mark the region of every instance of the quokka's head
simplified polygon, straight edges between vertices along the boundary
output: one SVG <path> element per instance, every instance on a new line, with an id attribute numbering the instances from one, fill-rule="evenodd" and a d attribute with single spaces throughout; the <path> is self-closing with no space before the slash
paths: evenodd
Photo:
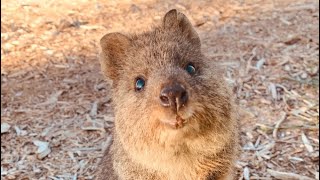
<path id="1" fill-rule="evenodd" d="M 161 25 L 152 31 L 136 35 L 125 35 L 118 33 L 114 33 L 106 34 L 100 41 L 102 50 L 101 59 L 102 70 L 107 77 L 112 80 L 112 94 L 115 111 L 115 129 L 117 134 L 125 141 L 137 141 L 143 139 L 148 139 L 152 141 L 161 141 L 161 136 L 172 136 L 165 138 L 169 139 L 182 138 L 187 136 L 194 137 L 200 136 L 208 131 L 216 131 L 217 133 L 227 131 L 230 119 L 231 101 L 230 93 L 223 79 L 223 73 L 219 70 L 219 66 L 205 58 L 201 51 L 201 45 L 199 36 L 185 15 L 175 10 L 170 10 L 164 17 Z"/>

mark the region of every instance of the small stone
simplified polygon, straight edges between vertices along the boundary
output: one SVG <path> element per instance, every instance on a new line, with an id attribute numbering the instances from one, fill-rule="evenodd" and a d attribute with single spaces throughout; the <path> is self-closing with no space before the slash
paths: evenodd
<path id="1" fill-rule="evenodd" d="M 8 132 L 11 126 L 7 123 L 1 123 L 1 134 L 4 133 Z"/>
<path id="2" fill-rule="evenodd" d="M 300 76 L 301 79 L 307 79 L 308 78 L 308 74 L 305 72 L 303 72 Z"/>
<path id="3" fill-rule="evenodd" d="M 287 64 L 284 66 L 284 70 L 287 71 L 287 72 L 291 70 L 291 68 L 289 64 Z"/>

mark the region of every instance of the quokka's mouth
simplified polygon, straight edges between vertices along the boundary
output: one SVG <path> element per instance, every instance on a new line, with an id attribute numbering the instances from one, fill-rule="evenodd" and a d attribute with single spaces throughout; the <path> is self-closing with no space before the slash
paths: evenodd
<path id="1" fill-rule="evenodd" d="M 187 120 L 182 118 L 181 116 L 177 115 L 175 119 L 161 120 L 160 121 L 166 126 L 173 129 L 180 129 L 184 127 L 187 122 Z"/>

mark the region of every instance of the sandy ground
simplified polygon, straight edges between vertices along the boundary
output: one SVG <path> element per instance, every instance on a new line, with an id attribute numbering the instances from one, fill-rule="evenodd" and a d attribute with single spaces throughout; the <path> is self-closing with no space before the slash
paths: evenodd
<path id="1" fill-rule="evenodd" d="M 238 104 L 243 110 L 244 117 L 241 121 L 241 139 L 242 153 L 237 165 L 239 179 L 319 179 L 319 60 L 319 2 L 311 0 L 261 1 L 256 0 L 220 1 L 128 1 L 89 1 L 85 0 L 71 1 L 36 0 L 16 1 L 1 1 L 1 179 L 91 179 L 105 148 L 110 144 L 109 130 L 112 125 L 113 118 L 108 85 L 104 82 L 98 62 L 99 40 L 105 33 L 119 31 L 125 33 L 146 31 L 154 24 L 160 23 L 163 15 L 173 7 L 187 14 L 199 33 L 203 44 L 203 52 L 226 67 L 226 76 L 238 98 Z"/>

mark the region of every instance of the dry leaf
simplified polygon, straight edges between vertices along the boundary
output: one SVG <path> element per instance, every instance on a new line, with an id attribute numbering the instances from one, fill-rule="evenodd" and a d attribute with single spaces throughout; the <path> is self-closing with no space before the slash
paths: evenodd
<path id="1" fill-rule="evenodd" d="M 37 153 L 37 157 L 38 159 L 42 159 L 48 155 L 51 151 L 51 149 L 49 147 L 49 143 L 47 142 L 35 140 L 34 142 L 33 140 L 34 146 L 35 144 L 38 148 L 36 152 Z"/>
<path id="2" fill-rule="evenodd" d="M 27 131 L 25 130 L 21 130 L 18 126 L 14 126 L 17 136 L 23 136 L 27 135 Z"/>

